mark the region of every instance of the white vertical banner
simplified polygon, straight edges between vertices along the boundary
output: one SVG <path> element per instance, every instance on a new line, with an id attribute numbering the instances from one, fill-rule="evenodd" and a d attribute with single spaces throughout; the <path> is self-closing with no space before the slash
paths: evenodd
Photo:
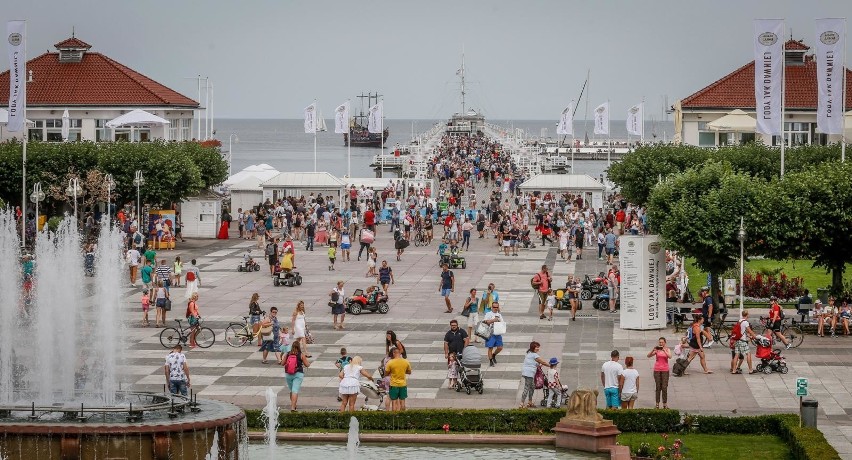
<path id="1" fill-rule="evenodd" d="M 666 326 L 665 293 L 665 253 L 657 235 L 646 235 L 642 236 L 622 235 L 619 240 L 620 248 L 620 268 L 621 276 L 620 299 L 620 325 L 622 329 L 662 329 Z"/>
<path id="2" fill-rule="evenodd" d="M 11 132 L 20 132 L 25 130 L 26 94 L 26 21 L 16 20 L 7 22 L 7 37 L 10 74 L 10 81 L 7 130 Z"/>
<path id="3" fill-rule="evenodd" d="M 349 134 L 350 102 L 346 101 L 335 109 L 334 119 L 335 121 L 335 133 L 340 134 Z"/>
<path id="4" fill-rule="evenodd" d="M 368 131 L 371 133 L 382 133 L 383 121 L 383 101 L 379 101 L 378 103 L 373 106 L 369 108 L 368 115 Z"/>
<path id="5" fill-rule="evenodd" d="M 304 133 L 316 134 L 317 130 L 317 117 L 316 102 L 315 102 L 308 106 L 304 110 Z"/>
<path id="6" fill-rule="evenodd" d="M 573 128 L 573 117 L 574 105 L 573 100 L 562 112 L 560 118 L 556 131 L 557 135 L 572 135 L 572 137 L 574 133 Z"/>
<path id="7" fill-rule="evenodd" d="M 846 20 L 839 18 L 816 19 L 816 40 L 815 57 L 817 68 L 818 103 L 817 112 L 817 125 L 819 130 L 826 134 L 843 134 L 844 104 L 844 55 L 846 35 Z"/>
<path id="8" fill-rule="evenodd" d="M 632 135 L 640 136 L 644 136 L 643 115 L 644 103 L 640 103 L 633 106 L 627 112 L 626 124 L 627 132 Z"/>
<path id="9" fill-rule="evenodd" d="M 774 135 L 782 135 L 781 129 L 782 115 L 782 88 L 783 84 L 782 75 L 784 63 L 783 36 L 784 22 L 780 19 L 756 19 L 754 23 L 755 93 L 757 121 L 756 131 L 763 134 Z"/>
<path id="10" fill-rule="evenodd" d="M 609 102 L 605 102 L 594 109 L 594 133 L 597 134 L 609 135 Z"/>

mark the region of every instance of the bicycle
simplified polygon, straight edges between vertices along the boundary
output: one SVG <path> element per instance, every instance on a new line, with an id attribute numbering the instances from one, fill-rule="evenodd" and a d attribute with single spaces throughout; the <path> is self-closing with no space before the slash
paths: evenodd
<path id="1" fill-rule="evenodd" d="M 430 241 L 430 240 L 426 238 L 426 236 L 425 232 L 419 231 L 418 231 L 413 238 L 415 246 L 419 247 L 421 246 L 425 246 L 429 245 Z"/>
<path id="2" fill-rule="evenodd" d="M 255 336 L 253 329 L 253 325 L 249 323 L 250 316 L 243 316 L 243 323 L 233 322 L 226 327 L 225 334 L 226 343 L 232 347 L 238 348 L 241 347 L 252 340 Z M 265 315 L 264 311 L 261 315 Z"/>
<path id="3" fill-rule="evenodd" d="M 209 327 L 201 327 L 201 320 L 199 317 L 199 323 L 193 326 L 189 326 L 185 328 L 182 327 L 180 319 L 175 319 L 178 328 L 172 327 L 165 328 L 160 335 L 160 342 L 163 347 L 168 348 L 172 348 L 178 344 L 185 345 L 187 344 L 193 331 L 196 331 L 195 340 L 196 344 L 201 348 L 208 348 L 214 344 L 215 340 L 215 333 Z"/>
<path id="4" fill-rule="evenodd" d="M 804 334 L 801 328 L 795 325 L 795 320 L 792 320 L 792 325 L 788 326 L 785 320 L 781 320 L 781 329 L 780 331 L 789 344 L 791 348 L 798 348 L 803 342 Z M 760 323 L 763 327 L 760 333 L 762 336 L 769 328 L 769 317 L 760 316 Z"/>

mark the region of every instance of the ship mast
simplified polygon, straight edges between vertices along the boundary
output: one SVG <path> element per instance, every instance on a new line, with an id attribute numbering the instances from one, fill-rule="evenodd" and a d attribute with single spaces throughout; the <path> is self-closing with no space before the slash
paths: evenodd
<path id="1" fill-rule="evenodd" d="M 462 58 L 462 62 L 461 67 L 456 74 L 460 75 L 461 81 L 461 115 L 464 116 L 466 112 L 465 107 L 465 97 L 466 93 L 465 88 L 465 73 L 464 52 L 463 48 Z"/>

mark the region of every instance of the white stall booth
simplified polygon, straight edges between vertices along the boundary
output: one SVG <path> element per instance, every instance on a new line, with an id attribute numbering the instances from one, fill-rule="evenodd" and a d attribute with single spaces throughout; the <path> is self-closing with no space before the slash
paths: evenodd
<path id="1" fill-rule="evenodd" d="M 313 195 L 332 196 L 338 206 L 343 198 L 348 200 L 348 195 L 345 190 L 346 186 L 345 181 L 327 172 L 283 172 L 260 184 L 263 191 L 263 199 L 269 199 L 273 202 L 280 198 L 291 197 L 297 197 Z"/>
<path id="2" fill-rule="evenodd" d="M 203 191 L 198 196 L 186 198 L 180 205 L 181 219 L 183 224 L 182 231 L 182 235 L 186 238 L 216 238 L 221 220 L 223 197 L 210 191 Z"/>
<path id="3" fill-rule="evenodd" d="M 590 203 L 595 210 L 603 207 L 603 198 L 606 190 L 606 186 L 590 176 L 586 175 L 572 174 L 538 174 L 519 185 L 519 189 L 524 192 L 539 192 L 544 193 L 548 192 L 580 194 L 583 198 L 585 203 Z"/>

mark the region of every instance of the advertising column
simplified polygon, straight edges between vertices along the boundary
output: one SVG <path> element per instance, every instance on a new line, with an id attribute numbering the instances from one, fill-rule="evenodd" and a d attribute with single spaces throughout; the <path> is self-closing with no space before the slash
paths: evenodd
<path id="1" fill-rule="evenodd" d="M 619 255 L 621 276 L 620 299 L 620 324 L 622 329 L 661 329 L 665 327 L 665 253 L 656 235 L 641 236 L 623 235 L 620 239 L 620 248 Z"/>

